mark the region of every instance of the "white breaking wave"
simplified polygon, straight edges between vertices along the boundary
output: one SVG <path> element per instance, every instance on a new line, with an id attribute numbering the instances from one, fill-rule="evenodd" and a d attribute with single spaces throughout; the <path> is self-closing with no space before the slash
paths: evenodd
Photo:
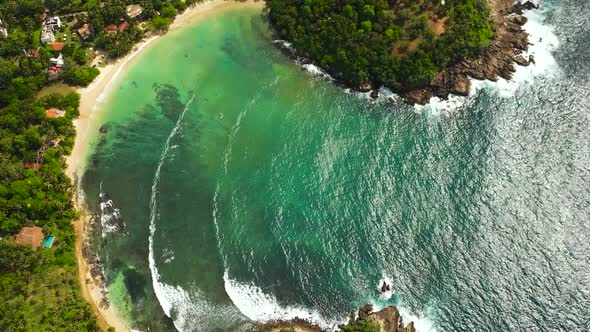
<path id="1" fill-rule="evenodd" d="M 404 324 L 406 324 L 410 322 L 414 322 L 414 326 L 417 332 L 436 332 L 437 330 L 435 325 L 433 321 L 429 318 L 421 313 L 419 314 L 414 314 L 410 312 L 402 306 L 397 306 L 401 316 L 402 316 Z"/>
<path id="2" fill-rule="evenodd" d="M 384 300 L 388 300 L 392 297 L 395 292 L 394 288 L 393 287 L 393 282 L 391 278 L 385 275 L 383 275 L 381 279 L 378 281 L 377 288 L 380 293 L 381 293 L 380 297 Z M 388 285 L 391 289 L 385 292 L 381 292 L 381 289 L 384 283 Z"/>
<path id="3" fill-rule="evenodd" d="M 176 136 L 180 129 L 182 121 L 187 111 L 194 100 L 195 96 L 193 95 L 186 105 L 165 143 L 155 174 L 152 186 L 152 190 L 150 204 L 150 224 L 149 228 L 150 232 L 149 239 L 149 265 L 152 277 L 152 284 L 157 298 L 164 312 L 168 317 L 172 318 L 175 326 L 178 330 L 183 331 L 188 324 L 192 322 L 194 317 L 190 317 L 191 313 L 199 313 L 198 308 L 195 308 L 188 293 L 179 287 L 168 285 L 160 281 L 161 277 L 156 266 L 154 250 L 154 235 L 156 231 L 156 220 L 159 216 L 157 202 L 157 187 L 159 183 L 161 170 L 164 163 L 171 148 L 171 140 Z"/>
<path id="4" fill-rule="evenodd" d="M 100 184 L 99 196 L 100 200 L 100 215 L 101 235 L 104 239 L 108 234 L 115 233 L 121 233 L 125 231 L 125 226 L 122 221 L 122 217 L 120 209 L 116 208 L 113 201 L 110 199 L 106 199 L 107 195 L 102 190 L 102 181 Z"/>
<path id="5" fill-rule="evenodd" d="M 446 100 L 436 97 L 432 97 L 427 105 L 414 105 L 415 110 L 419 112 L 428 111 L 435 115 L 455 110 L 470 104 L 481 89 L 491 89 L 497 93 L 499 97 L 509 98 L 514 96 L 518 88 L 527 83 L 534 83 L 537 78 L 542 77 L 558 77 L 561 73 L 559 66 L 552 53 L 559 47 L 559 40 L 555 32 L 555 26 L 546 24 L 545 22 L 548 12 L 552 9 L 542 5 L 538 9 L 526 10 L 523 15 L 529 21 L 522 27 L 529 35 L 529 46 L 527 51 L 522 53 L 523 57 L 528 58 L 531 54 L 534 58 L 535 62 L 526 67 L 515 64 L 516 71 L 510 80 L 499 78 L 496 82 L 484 80 L 485 81 L 471 79 L 471 90 L 468 97 L 464 97 L 452 95 Z M 539 5 L 539 1 L 531 1 L 537 5 Z M 521 3 L 527 0 L 519 0 Z"/>
<path id="6" fill-rule="evenodd" d="M 336 330 L 338 325 L 347 322 L 347 319 L 329 321 L 323 318 L 317 311 L 307 309 L 302 307 L 288 306 L 284 307 L 279 304 L 276 298 L 271 295 L 265 294 L 259 287 L 252 283 L 242 283 L 230 278 L 227 270 L 224 274 L 224 283 L 226 292 L 234 304 L 245 316 L 254 321 L 265 322 L 276 320 L 288 320 L 298 318 L 307 320 L 318 325 L 324 329 L 332 331 Z"/>
<path id="7" fill-rule="evenodd" d="M 525 11 L 524 16 L 528 19 L 527 23 L 523 26 L 524 30 L 529 34 L 529 46 L 527 51 L 522 53 L 523 57 L 527 58 L 533 54 L 535 63 L 525 67 L 516 65 L 516 70 L 511 80 L 506 80 L 501 78 L 496 82 L 472 80 L 472 88 L 473 94 L 480 89 L 488 87 L 497 91 L 499 96 L 506 98 L 512 97 L 520 86 L 525 83 L 534 83 L 537 77 L 558 77 L 561 73 L 559 66 L 552 53 L 559 47 L 559 40 L 555 33 L 555 26 L 545 24 L 545 20 L 550 9 L 542 5 L 539 9 Z"/>

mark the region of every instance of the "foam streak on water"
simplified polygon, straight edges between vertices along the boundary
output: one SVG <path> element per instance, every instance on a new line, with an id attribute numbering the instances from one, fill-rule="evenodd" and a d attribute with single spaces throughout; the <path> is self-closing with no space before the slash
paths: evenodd
<path id="1" fill-rule="evenodd" d="M 195 97 L 194 94 L 184 108 L 166 141 L 153 179 L 150 206 L 150 224 L 149 228 L 150 232 L 149 239 L 149 263 L 154 291 L 160 303 L 163 310 L 167 316 L 172 318 L 172 309 L 179 307 L 177 303 L 191 303 L 188 294 L 182 288 L 173 286 L 167 285 L 160 281 L 161 277 L 158 271 L 156 264 L 154 250 L 154 235 L 156 231 L 156 221 L 159 217 L 157 200 L 158 186 L 160 179 L 161 170 L 171 147 L 171 141 L 177 134 L 180 130 L 182 121 L 186 113 L 189 109 Z M 174 321 L 176 328 L 182 331 L 187 322 L 175 319 Z"/>

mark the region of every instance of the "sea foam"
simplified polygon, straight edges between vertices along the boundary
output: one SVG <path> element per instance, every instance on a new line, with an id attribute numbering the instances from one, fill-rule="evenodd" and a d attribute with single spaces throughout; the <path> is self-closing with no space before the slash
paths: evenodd
<path id="1" fill-rule="evenodd" d="M 265 322 L 276 320 L 289 320 L 297 318 L 304 319 L 318 325 L 324 329 L 332 331 L 336 330 L 338 325 L 346 323 L 347 319 L 339 320 L 328 320 L 321 316 L 318 311 L 296 306 L 281 306 L 275 297 L 264 293 L 261 288 L 252 283 L 244 283 L 231 279 L 226 271 L 224 275 L 224 284 L 226 292 L 234 304 L 245 316 L 254 321 Z"/>
<path id="2" fill-rule="evenodd" d="M 158 192 L 157 188 L 159 183 L 161 170 L 171 147 L 171 142 L 180 130 L 182 121 L 187 111 L 194 100 L 195 96 L 193 95 L 186 105 L 183 111 L 180 115 L 174 127 L 170 133 L 165 143 L 164 148 L 155 172 L 152 188 L 150 204 L 149 249 L 149 265 L 152 277 L 152 285 L 157 298 L 165 314 L 173 319 L 176 328 L 181 331 L 185 330 L 187 325 L 191 319 L 190 312 L 198 312 L 192 306 L 192 301 L 188 293 L 181 288 L 168 285 L 162 282 L 156 265 L 154 249 L 154 235 L 156 231 L 156 221 L 159 217 L 157 196 Z"/>
<path id="3" fill-rule="evenodd" d="M 514 97 L 517 90 L 524 84 L 534 84 L 537 78 L 542 77 L 559 77 L 561 70 L 553 54 L 559 46 L 559 40 L 555 32 L 555 26 L 546 23 L 547 15 L 555 9 L 542 3 L 538 9 L 528 10 L 523 14 L 529 21 L 522 27 L 529 35 L 529 45 L 528 50 L 522 53 L 523 57 L 528 58 L 531 54 L 534 58 L 535 62 L 526 67 L 515 65 L 516 71 L 510 80 L 499 78 L 496 82 L 485 80 L 479 80 L 471 79 L 471 90 L 468 97 L 464 97 L 452 95 L 446 100 L 436 97 L 432 97 L 427 105 L 414 105 L 415 110 L 419 112 L 427 111 L 434 115 L 439 115 L 459 109 L 472 103 L 479 91 L 483 89 L 489 89 L 495 92 L 499 97 L 506 98 Z M 539 1 L 531 1 L 538 5 Z M 526 2 L 522 0 L 518 2 Z"/>

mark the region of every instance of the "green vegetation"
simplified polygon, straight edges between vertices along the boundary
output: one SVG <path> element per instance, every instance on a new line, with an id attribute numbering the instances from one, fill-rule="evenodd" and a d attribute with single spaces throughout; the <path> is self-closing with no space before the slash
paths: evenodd
<path id="1" fill-rule="evenodd" d="M 67 71 L 63 74 L 63 78 L 65 82 L 72 85 L 85 86 L 89 85 L 99 74 L 101 72 L 95 68 L 81 67 L 79 68 L 74 68 Z"/>
<path id="2" fill-rule="evenodd" d="M 397 91 L 425 85 L 431 81 L 435 73 L 444 67 L 465 57 L 481 53 L 487 46 L 494 33 L 494 28 L 490 20 L 486 0 L 446 0 L 444 5 L 438 0 L 268 0 L 267 5 L 270 21 L 280 37 L 291 42 L 301 54 L 315 61 L 337 78 L 357 88 L 370 82 L 389 87 Z"/>
<path id="3" fill-rule="evenodd" d="M 364 320 L 359 320 L 354 322 L 353 324 L 349 325 L 346 326 L 341 329 L 342 332 L 378 332 L 380 331 L 380 327 L 376 323 L 372 321 L 367 319 L 362 319 Z"/>

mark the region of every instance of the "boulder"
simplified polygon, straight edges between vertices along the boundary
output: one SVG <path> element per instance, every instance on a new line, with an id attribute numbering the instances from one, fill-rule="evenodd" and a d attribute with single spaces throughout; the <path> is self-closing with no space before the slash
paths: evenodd
<path id="1" fill-rule="evenodd" d="M 372 90 L 372 84 L 368 82 L 361 84 L 358 88 L 359 91 L 362 92 L 368 92 Z"/>
<path id="2" fill-rule="evenodd" d="M 514 62 L 515 62 L 519 65 L 524 66 L 528 66 L 530 62 L 521 55 L 516 55 L 518 56 L 514 57 Z"/>
<path id="3" fill-rule="evenodd" d="M 469 95 L 470 87 L 470 82 L 468 79 L 464 79 L 456 82 L 453 88 L 453 93 L 463 96 L 467 96 Z"/>
<path id="4" fill-rule="evenodd" d="M 372 99 L 376 99 L 379 98 L 379 90 L 372 90 L 370 94 L 370 96 Z"/>
<path id="5" fill-rule="evenodd" d="M 368 304 L 364 306 L 360 308 L 359 307 L 358 315 L 360 320 L 367 318 L 370 315 L 373 310 L 373 306 L 370 304 Z"/>
<path id="6" fill-rule="evenodd" d="M 533 55 L 530 55 L 528 61 L 530 63 L 535 64 L 535 59 Z"/>

